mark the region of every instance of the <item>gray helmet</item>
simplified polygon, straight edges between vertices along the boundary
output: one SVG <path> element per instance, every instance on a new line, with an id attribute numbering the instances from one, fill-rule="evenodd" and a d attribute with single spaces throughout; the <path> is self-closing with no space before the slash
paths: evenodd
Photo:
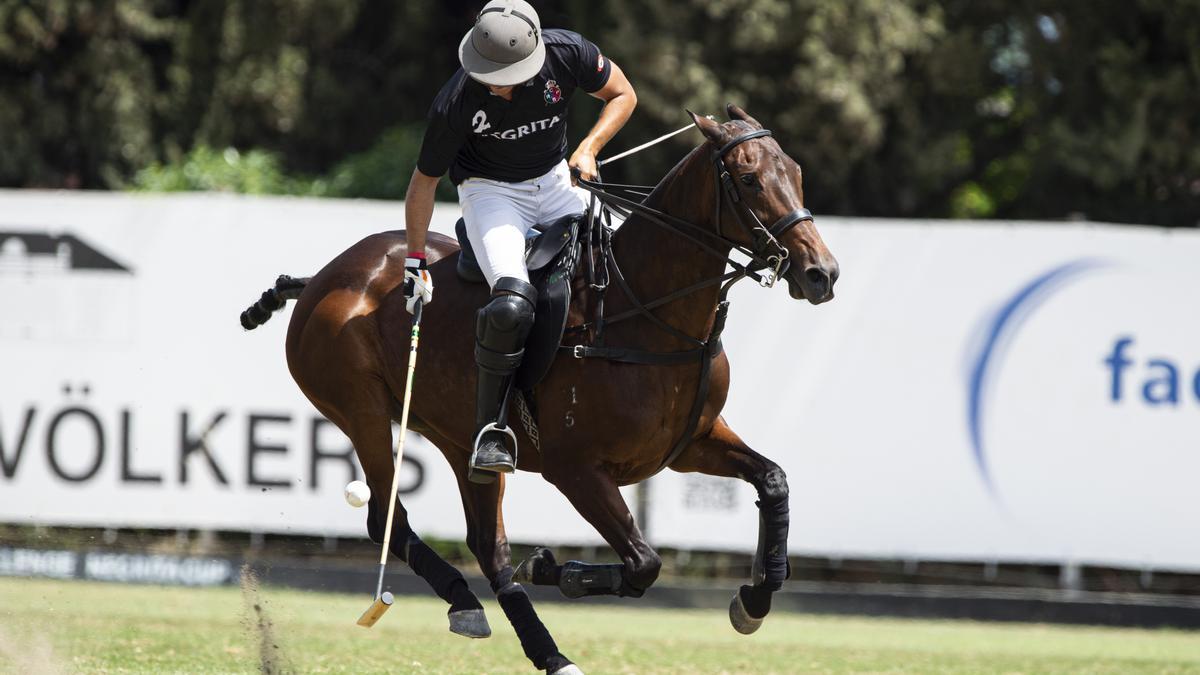
<path id="1" fill-rule="evenodd" d="M 463 68 L 471 77 L 485 84 L 496 86 L 508 86 L 522 83 L 532 78 L 541 70 L 545 59 L 545 46 L 542 40 L 539 17 L 533 7 L 523 0 L 493 0 L 485 5 L 478 16 L 474 27 L 464 37 L 459 46 L 459 58 Z"/>

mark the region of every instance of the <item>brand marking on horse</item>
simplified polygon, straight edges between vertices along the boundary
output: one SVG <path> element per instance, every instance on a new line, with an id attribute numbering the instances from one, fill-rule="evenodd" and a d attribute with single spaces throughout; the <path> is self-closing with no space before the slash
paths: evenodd
<path id="1" fill-rule="evenodd" d="M 567 429 L 572 428 L 575 424 L 575 420 L 573 416 L 573 409 L 569 409 L 565 412 L 564 419 L 564 424 Z M 576 387 L 571 385 L 570 392 L 570 401 L 569 405 L 575 405 L 578 403 L 576 393 Z"/>

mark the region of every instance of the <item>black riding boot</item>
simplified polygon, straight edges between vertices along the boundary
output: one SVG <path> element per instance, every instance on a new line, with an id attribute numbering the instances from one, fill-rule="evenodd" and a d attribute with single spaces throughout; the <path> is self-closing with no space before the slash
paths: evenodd
<path id="1" fill-rule="evenodd" d="M 478 367 L 475 446 L 471 459 L 472 470 L 507 473 L 515 470 L 516 438 L 506 424 L 508 394 L 524 353 L 524 345 L 533 324 L 537 293 L 533 286 L 516 278 L 503 277 L 494 285 L 492 301 L 476 313 L 476 360 Z"/>

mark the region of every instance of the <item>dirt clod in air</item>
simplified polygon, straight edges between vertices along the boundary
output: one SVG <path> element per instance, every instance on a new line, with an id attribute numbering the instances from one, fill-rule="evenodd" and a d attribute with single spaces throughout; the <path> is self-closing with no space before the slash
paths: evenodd
<path id="1" fill-rule="evenodd" d="M 247 565 L 242 565 L 240 582 L 244 607 L 243 624 L 248 636 L 257 648 L 260 672 L 266 675 L 282 675 L 290 672 L 274 634 L 274 625 L 265 609 L 259 594 L 259 583 L 255 572 Z"/>

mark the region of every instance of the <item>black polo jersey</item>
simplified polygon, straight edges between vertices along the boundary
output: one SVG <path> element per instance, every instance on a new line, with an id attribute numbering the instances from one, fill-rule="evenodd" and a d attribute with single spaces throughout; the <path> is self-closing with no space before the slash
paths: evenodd
<path id="1" fill-rule="evenodd" d="M 457 184 L 472 176 L 507 182 L 528 180 L 547 173 L 567 155 L 567 103 L 577 88 L 593 93 L 604 87 L 611 73 L 611 64 L 594 44 L 574 32 L 550 28 L 541 34 L 546 47 L 546 60 L 540 72 L 528 82 L 515 88 L 512 102 L 491 94 L 484 85 L 472 79 L 461 69 L 443 86 L 432 105 L 418 163 L 419 171 L 430 176 L 441 176 L 449 169 L 451 181 Z"/>

